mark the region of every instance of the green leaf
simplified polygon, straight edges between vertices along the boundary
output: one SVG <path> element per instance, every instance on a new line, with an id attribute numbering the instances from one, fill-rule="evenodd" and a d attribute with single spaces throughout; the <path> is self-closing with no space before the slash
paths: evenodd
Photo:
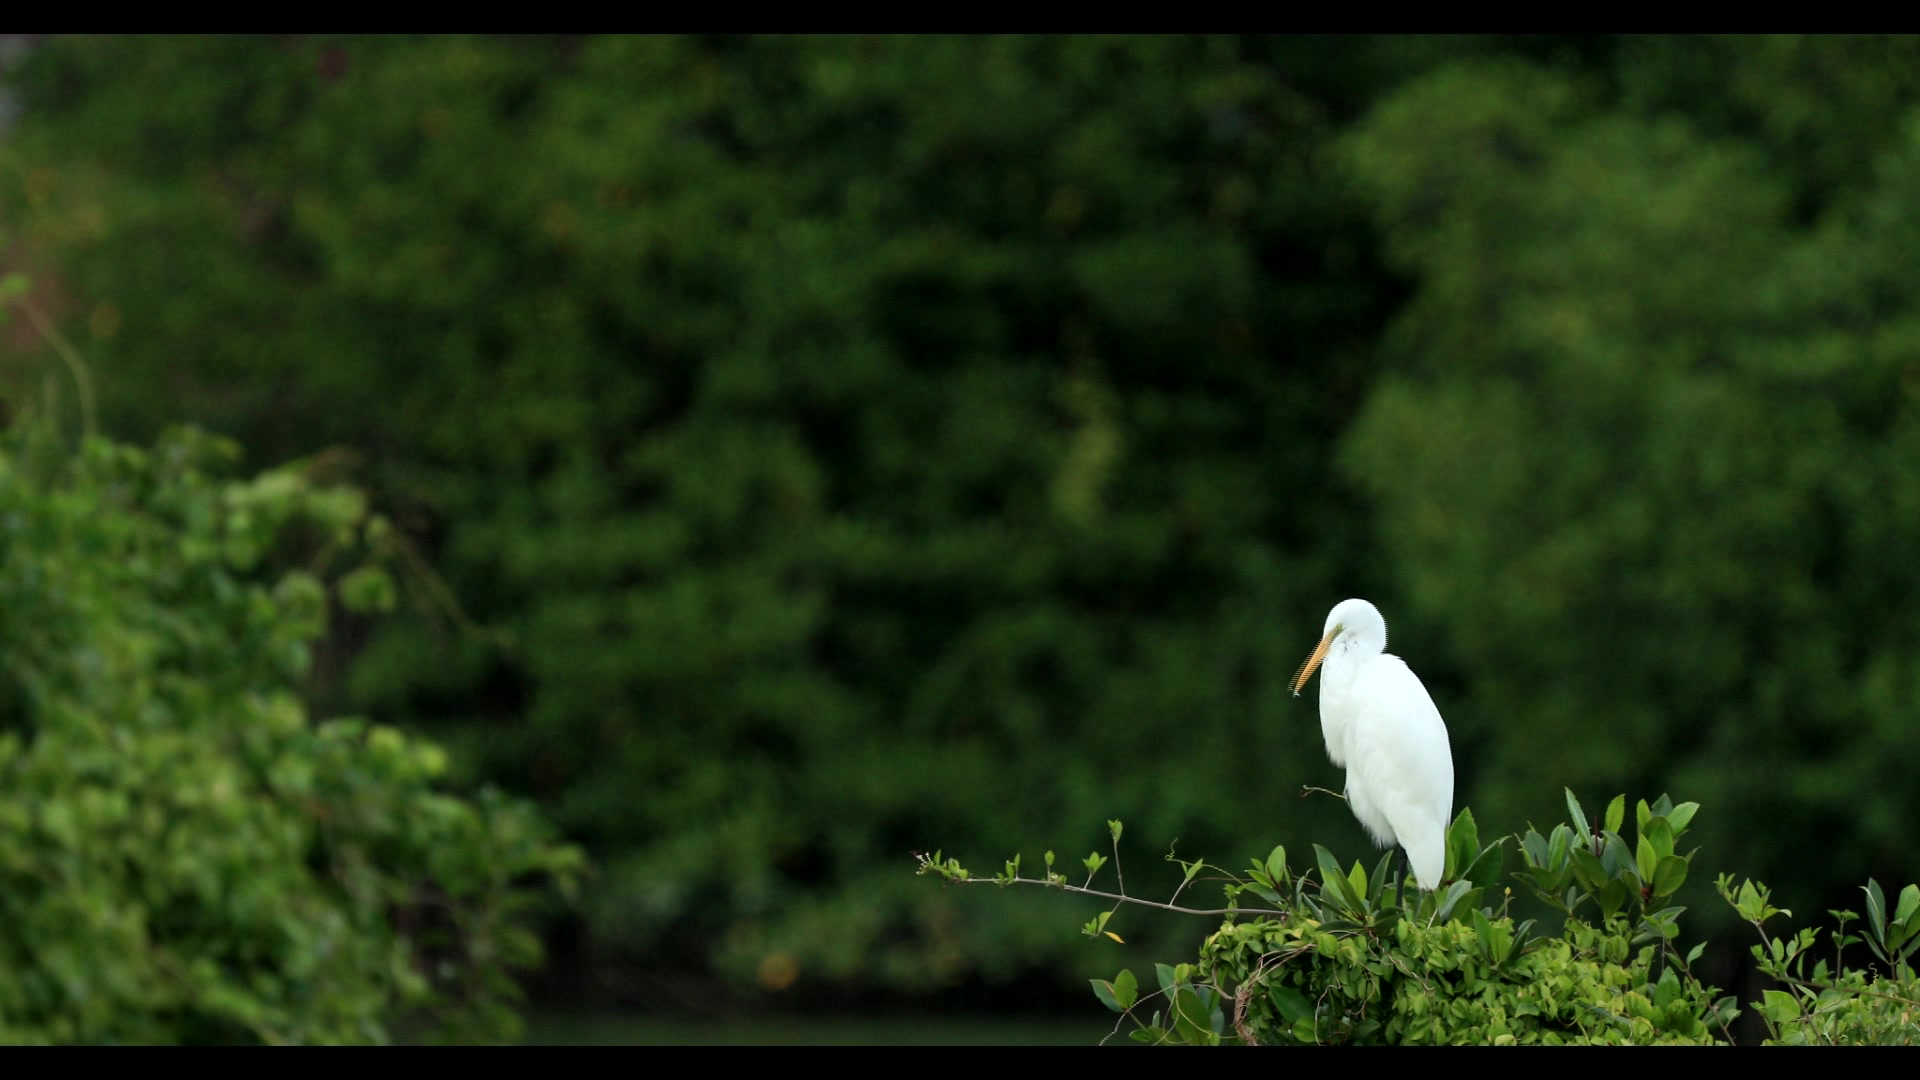
<path id="1" fill-rule="evenodd" d="M 1867 902 L 1865 923 L 1870 944 L 1883 949 L 1886 943 L 1886 914 L 1883 894 L 1876 880 L 1870 878 L 1867 886 L 1863 887 Z"/>
<path id="2" fill-rule="evenodd" d="M 1799 1018 L 1800 1014 L 1799 1002 L 1790 994 L 1777 990 L 1764 990 L 1762 995 L 1763 999 L 1759 1009 L 1761 1015 L 1776 1024 L 1787 1024 Z"/>
<path id="3" fill-rule="evenodd" d="M 1618 914 L 1623 910 L 1627 901 L 1628 885 L 1618 877 L 1608 879 L 1604 885 L 1598 892 L 1598 899 L 1604 918 L 1609 919 Z"/>
<path id="4" fill-rule="evenodd" d="M 1564 791 L 1571 822 L 1581 836 L 1585 837 L 1591 835 L 1592 831 L 1588 820 L 1579 802 L 1569 787 Z"/>
<path id="5" fill-rule="evenodd" d="M 1287 876 L 1286 851 L 1284 847 L 1276 845 L 1267 858 L 1265 866 L 1273 882 L 1277 884 L 1284 882 Z"/>
<path id="6" fill-rule="evenodd" d="M 1118 1013 L 1123 1013 L 1126 1009 L 1118 1000 L 1117 988 L 1112 983 L 1097 979 L 1090 979 L 1090 984 L 1097 998 L 1112 1011 Z"/>
<path id="7" fill-rule="evenodd" d="M 1537 867 L 1529 867 L 1527 872 L 1531 886 L 1540 893 L 1546 896 L 1558 896 L 1572 880 L 1575 874 L 1575 869 L 1571 864 L 1556 872 Z M 1474 880 L 1480 880 L 1479 876 L 1469 875 Z"/>
<path id="8" fill-rule="evenodd" d="M 1893 921 L 1897 924 L 1905 924 L 1914 919 L 1917 913 L 1920 913 L 1920 885 L 1908 884 L 1901 892 Z"/>
<path id="9" fill-rule="evenodd" d="M 1171 1013 L 1175 1029 L 1188 1045 L 1208 1045 L 1218 1041 L 1212 1031 L 1208 1011 L 1204 1003 L 1191 987 L 1181 985 L 1173 996 Z"/>
<path id="10" fill-rule="evenodd" d="M 1625 841 L 1619 833 L 1607 831 L 1604 835 L 1605 844 L 1601 857 L 1601 862 L 1609 878 L 1623 873 L 1632 874 L 1636 868 L 1636 858 L 1631 854 Z"/>
<path id="11" fill-rule="evenodd" d="M 1590 891 L 1598 891 L 1611 877 L 1602 864 L 1601 859 L 1583 848 L 1576 848 L 1570 853 L 1573 867 L 1582 884 Z"/>
<path id="12" fill-rule="evenodd" d="M 1321 845 L 1315 844 L 1316 859 L 1322 876 L 1323 894 L 1332 892 L 1327 898 L 1350 911 L 1361 907 L 1361 894 L 1356 892 L 1351 881 L 1330 852 Z"/>
<path id="13" fill-rule="evenodd" d="M 1624 822 L 1625 802 L 1625 794 L 1615 796 L 1610 802 L 1605 813 L 1603 827 L 1605 831 L 1618 832 Z"/>
<path id="14" fill-rule="evenodd" d="M 1678 934 L 1678 918 L 1685 910 L 1684 906 L 1675 905 L 1666 907 L 1649 913 L 1644 917 L 1642 928 L 1646 940 L 1651 940 L 1656 937 L 1670 940 Z"/>
<path id="15" fill-rule="evenodd" d="M 1699 803 L 1690 801 L 1677 805 L 1666 815 L 1676 839 L 1686 831 L 1699 808 Z"/>
<path id="16" fill-rule="evenodd" d="M 1504 841 L 1504 837 L 1486 846 L 1466 869 L 1456 876 L 1484 885 L 1497 882 L 1501 879 L 1504 868 Z"/>
<path id="17" fill-rule="evenodd" d="M 1470 918 L 1476 937 L 1491 963 L 1496 967 L 1502 965 L 1510 953 L 1513 942 L 1513 933 L 1507 925 L 1491 922 L 1482 911 L 1475 909 L 1470 911 Z"/>
<path id="18" fill-rule="evenodd" d="M 1650 883 L 1653 879 L 1658 865 L 1659 857 L 1647 834 L 1643 833 L 1637 838 L 1636 855 L 1636 866 L 1640 881 Z"/>
<path id="19" fill-rule="evenodd" d="M 1681 996 L 1681 987 L 1676 972 L 1672 967 L 1667 967 L 1653 988 L 1652 999 L 1654 1006 L 1659 1009 L 1664 1010 Z"/>
<path id="20" fill-rule="evenodd" d="M 1524 859 L 1529 866 L 1545 867 L 1550 854 L 1547 842 L 1536 830 L 1530 829 L 1521 841 L 1521 850 Z"/>
<path id="21" fill-rule="evenodd" d="M 1553 831 L 1546 853 L 1543 865 L 1550 869 L 1556 870 L 1565 865 L 1573 851 L 1587 849 L 1587 840 L 1576 838 L 1572 830 L 1563 825 L 1557 825 Z"/>
<path id="22" fill-rule="evenodd" d="M 1137 999 L 1137 981 L 1130 969 L 1122 969 L 1116 976 L 1112 983 L 1113 996 L 1123 1009 L 1131 1007 Z"/>
<path id="23" fill-rule="evenodd" d="M 1390 848 L 1381 857 L 1371 877 L 1363 876 L 1363 880 L 1370 886 L 1363 894 L 1370 907 L 1378 907 L 1385 886 L 1389 879 L 1389 870 L 1395 851 Z"/>
<path id="24" fill-rule="evenodd" d="M 1285 1024 L 1293 1026 L 1303 1023 L 1311 1023 L 1314 1016 L 1313 1006 L 1301 992 L 1291 987 L 1277 984 L 1267 991 L 1267 995 L 1279 1012 Z"/>
<path id="25" fill-rule="evenodd" d="M 1324 882 L 1334 877 L 1345 876 L 1336 858 L 1323 845 L 1313 844 L 1317 867 Z"/>
<path id="26" fill-rule="evenodd" d="M 1464 876 L 1481 850 L 1476 823 L 1470 809 L 1463 807 L 1448 831 L 1444 875 L 1456 878 Z"/>
<path id="27" fill-rule="evenodd" d="M 1685 882 L 1688 869 L 1688 861 L 1678 856 L 1669 855 L 1658 861 L 1652 881 L 1653 894 L 1657 897 L 1665 897 L 1673 895 Z"/>
<path id="28" fill-rule="evenodd" d="M 1178 982 L 1174 968 L 1164 963 L 1155 963 L 1155 970 L 1159 991 L 1171 1001 Z"/>
<path id="29" fill-rule="evenodd" d="M 1439 897 L 1435 908 L 1434 921 L 1443 923 L 1449 919 L 1456 904 L 1473 889 L 1472 881 L 1460 880 L 1452 883 L 1443 894 L 1434 894 Z"/>
<path id="30" fill-rule="evenodd" d="M 1651 843 L 1658 859 L 1675 855 L 1675 837 L 1671 826 L 1665 818 L 1657 816 L 1650 819 L 1643 829 L 1643 834 Z"/>

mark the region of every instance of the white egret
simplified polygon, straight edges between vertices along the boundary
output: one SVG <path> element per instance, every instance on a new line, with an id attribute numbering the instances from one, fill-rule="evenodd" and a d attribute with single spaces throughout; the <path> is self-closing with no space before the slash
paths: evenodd
<path id="1" fill-rule="evenodd" d="M 1398 845 L 1410 861 L 1420 889 L 1431 891 L 1441 883 L 1445 860 L 1445 835 L 1450 816 L 1454 777 L 1447 731 L 1442 716 L 1422 683 L 1399 657 L 1385 653 L 1387 634 L 1384 618 L 1374 604 L 1358 598 L 1341 601 L 1329 613 L 1320 643 L 1302 667 L 1293 684 L 1295 697 L 1324 660 L 1320 691 L 1321 724 L 1329 759 L 1346 769 L 1346 796 L 1351 810 L 1380 847 Z"/>

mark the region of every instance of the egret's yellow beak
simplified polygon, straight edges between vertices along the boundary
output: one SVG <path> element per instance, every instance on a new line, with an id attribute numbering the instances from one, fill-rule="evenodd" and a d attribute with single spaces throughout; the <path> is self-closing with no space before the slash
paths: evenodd
<path id="1" fill-rule="evenodd" d="M 1315 670 L 1325 658 L 1332 642 L 1340 632 L 1342 627 L 1336 626 L 1328 631 L 1315 649 L 1302 666 L 1293 683 L 1293 694 L 1297 697 Z"/>

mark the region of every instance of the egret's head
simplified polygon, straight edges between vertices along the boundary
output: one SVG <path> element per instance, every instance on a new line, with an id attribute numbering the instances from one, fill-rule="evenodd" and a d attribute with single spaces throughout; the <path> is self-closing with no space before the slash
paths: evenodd
<path id="1" fill-rule="evenodd" d="M 1293 682 L 1293 693 L 1297 697 L 1316 668 L 1323 662 L 1334 645 L 1344 637 L 1377 639 L 1376 651 L 1385 650 L 1386 630 L 1384 620 L 1376 607 L 1364 599 L 1352 598 L 1335 605 L 1327 617 L 1322 639 L 1303 665 Z"/>

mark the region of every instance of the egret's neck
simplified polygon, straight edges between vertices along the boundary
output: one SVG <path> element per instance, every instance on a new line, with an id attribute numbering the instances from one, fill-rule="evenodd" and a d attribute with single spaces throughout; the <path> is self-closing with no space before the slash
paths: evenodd
<path id="1" fill-rule="evenodd" d="M 1385 643 L 1366 635 L 1349 632 L 1341 635 L 1331 645 L 1323 665 L 1323 689 L 1343 694 L 1366 664 L 1383 653 Z"/>

